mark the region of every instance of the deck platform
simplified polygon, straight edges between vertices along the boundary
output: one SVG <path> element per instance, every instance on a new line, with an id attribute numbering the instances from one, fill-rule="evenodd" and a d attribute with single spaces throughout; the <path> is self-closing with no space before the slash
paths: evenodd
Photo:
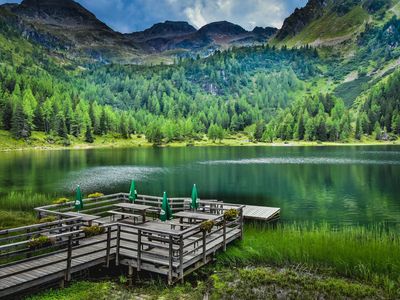
<path id="1" fill-rule="evenodd" d="M 245 205 L 243 208 L 243 216 L 245 220 L 255 220 L 267 222 L 272 222 L 278 220 L 280 217 L 280 208 L 261 206 Z M 229 205 L 224 205 L 225 208 L 229 208 Z"/>
<path id="2" fill-rule="evenodd" d="M 227 204 L 214 200 L 203 200 L 197 212 L 188 209 L 189 198 L 170 199 L 170 205 L 179 218 L 171 221 L 162 222 L 150 212 L 160 207 L 161 198 L 149 196 L 139 196 L 135 202 L 151 207 L 148 216 L 144 222 L 138 223 L 128 217 L 111 221 L 109 210 L 121 203 L 128 203 L 128 194 L 121 193 L 92 199 L 84 199 L 85 209 L 79 212 L 74 211 L 73 202 L 59 205 L 51 205 L 35 209 L 40 217 L 55 216 L 59 220 L 4 230 L 0 230 L 0 299 L 16 298 L 32 288 L 45 287 L 54 282 L 59 282 L 62 286 L 70 281 L 75 274 L 95 266 L 102 266 L 106 267 L 124 265 L 128 266 L 128 278 L 132 278 L 134 272 L 146 271 L 166 276 L 169 285 L 179 281 L 183 281 L 185 276 L 211 261 L 217 251 L 225 251 L 228 244 L 243 237 L 243 205 Z M 97 224 L 104 232 L 94 236 L 88 236 L 83 227 Z M 214 221 L 214 225 L 209 232 L 202 229 L 201 222 L 206 219 Z M 228 220 L 224 219 L 224 212 L 231 209 L 237 210 L 237 217 Z M 46 245 L 32 246 L 32 241 L 39 237 L 48 237 Z"/>
<path id="3" fill-rule="evenodd" d="M 258 206 L 246 205 L 243 209 L 243 213 L 244 219 L 253 220 L 257 220 L 269 222 L 276 221 L 280 216 L 280 208 L 268 207 L 262 206 Z"/>

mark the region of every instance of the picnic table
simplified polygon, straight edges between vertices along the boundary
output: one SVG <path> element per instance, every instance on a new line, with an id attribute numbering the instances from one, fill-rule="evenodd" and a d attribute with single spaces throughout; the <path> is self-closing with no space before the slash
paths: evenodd
<path id="1" fill-rule="evenodd" d="M 93 221 L 101 218 L 101 216 L 91 215 L 83 213 L 77 212 L 66 212 L 65 215 L 72 217 L 81 217 L 81 220 L 88 223 L 88 226 L 92 226 L 92 223 Z"/>
<path id="2" fill-rule="evenodd" d="M 119 203 L 121 204 L 116 204 L 114 205 L 115 207 L 127 210 L 132 210 L 130 211 L 135 212 L 136 211 L 140 213 L 143 219 L 143 223 L 147 222 L 146 221 L 146 211 L 155 207 L 151 206 L 132 203 Z"/>
<path id="3" fill-rule="evenodd" d="M 217 219 L 221 216 L 219 215 L 212 214 L 197 212 L 186 211 L 182 211 L 174 214 L 174 217 L 178 217 L 180 219 L 180 223 L 183 223 L 184 218 L 188 219 L 188 223 L 192 223 L 192 220 L 201 220 L 199 221 L 213 220 Z"/>

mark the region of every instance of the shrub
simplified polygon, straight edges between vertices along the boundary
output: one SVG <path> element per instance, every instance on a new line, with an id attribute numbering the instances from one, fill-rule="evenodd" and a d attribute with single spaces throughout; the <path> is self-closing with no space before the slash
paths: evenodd
<path id="1" fill-rule="evenodd" d="M 225 221 L 231 221 L 235 220 L 238 216 L 238 211 L 235 209 L 230 209 L 226 211 L 225 211 L 223 216 Z"/>
<path id="2" fill-rule="evenodd" d="M 56 199 L 51 203 L 56 204 L 64 204 L 68 202 L 70 200 L 67 198 L 64 197 Z"/>
<path id="3" fill-rule="evenodd" d="M 82 228 L 83 232 L 84 232 L 86 237 L 90 237 L 104 233 L 104 228 L 97 225 L 92 225 L 94 226 L 84 227 Z"/>
<path id="4" fill-rule="evenodd" d="M 46 223 L 56 221 L 57 219 L 57 217 L 53 216 L 46 216 L 48 217 L 44 217 L 40 219 L 39 219 L 38 223 L 43 224 L 41 223 Z"/>
<path id="5" fill-rule="evenodd" d="M 104 196 L 104 194 L 99 192 L 95 192 L 95 193 L 90 194 L 89 193 L 88 198 L 96 198 Z"/>
<path id="6" fill-rule="evenodd" d="M 36 238 L 32 238 L 28 243 L 28 247 L 31 249 L 37 249 L 42 248 L 48 246 L 50 246 L 52 243 L 50 238 L 46 236 L 40 236 Z"/>
<path id="7" fill-rule="evenodd" d="M 200 229 L 205 232 L 209 232 L 210 233 L 215 224 L 216 223 L 212 220 L 206 220 L 208 221 L 203 221 L 200 225 Z"/>

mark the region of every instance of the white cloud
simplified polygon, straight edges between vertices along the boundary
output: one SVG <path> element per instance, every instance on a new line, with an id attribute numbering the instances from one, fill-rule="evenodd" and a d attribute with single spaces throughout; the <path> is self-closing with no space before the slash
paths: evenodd
<path id="1" fill-rule="evenodd" d="M 189 22 L 195 26 L 195 27 L 199 28 L 207 24 L 207 22 L 205 18 L 203 17 L 202 13 L 204 10 L 205 9 L 199 5 L 201 4 L 197 1 L 194 7 L 186 7 L 184 10 L 186 16 Z"/>
<path id="2" fill-rule="evenodd" d="M 184 0 L 177 2 L 174 0 L 167 0 L 172 4 L 179 6 L 184 13 L 187 20 L 197 27 L 200 27 L 208 23 L 217 21 L 226 20 L 240 25 L 246 29 L 251 30 L 256 26 L 270 26 L 281 27 L 284 20 L 293 10 L 297 6 L 301 6 L 305 4 L 306 0 L 248 0 L 195 0 L 197 1 Z"/>

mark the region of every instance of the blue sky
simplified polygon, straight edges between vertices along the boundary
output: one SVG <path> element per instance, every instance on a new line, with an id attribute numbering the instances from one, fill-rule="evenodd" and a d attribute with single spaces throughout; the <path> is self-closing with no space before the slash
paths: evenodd
<path id="1" fill-rule="evenodd" d="M 187 21 L 198 28 L 210 22 L 225 20 L 238 24 L 248 30 L 252 30 L 256 26 L 274 26 L 279 28 L 286 17 L 290 15 L 296 7 L 301 7 L 305 5 L 308 0 L 76 0 L 113 29 L 124 33 L 146 29 L 155 23 L 162 22 L 166 20 L 180 20 Z M 21 2 L 16 0 L 0 0 L 0 4 L 7 2 L 12 2 L 16 3 Z"/>

